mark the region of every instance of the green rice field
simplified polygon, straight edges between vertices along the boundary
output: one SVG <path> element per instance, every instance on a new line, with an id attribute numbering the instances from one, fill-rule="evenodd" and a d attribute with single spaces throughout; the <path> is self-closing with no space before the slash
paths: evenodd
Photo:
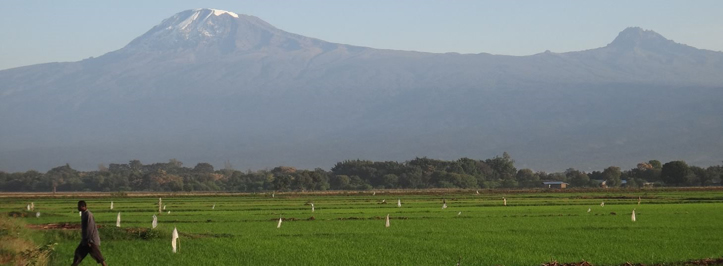
<path id="1" fill-rule="evenodd" d="M 409 191 L 348 192 L 334 194 L 292 193 L 260 194 L 184 196 L 167 194 L 161 196 L 167 211 L 158 214 L 158 196 L 138 197 L 95 197 L 34 198 L 23 196 L 0 198 L 0 212 L 17 216 L 37 231 L 40 243 L 57 243 L 52 258 L 52 265 L 70 265 L 81 233 L 76 229 L 43 229 L 49 225 L 62 224 L 70 228 L 81 223 L 76 206 L 78 199 L 86 200 L 100 227 L 102 251 L 109 265 L 455 265 L 459 262 L 463 265 L 539 265 L 550 261 L 567 262 L 587 261 L 595 265 L 620 265 L 627 262 L 649 264 L 674 264 L 698 259 L 723 257 L 723 190 L 637 190 L 558 192 L 521 192 L 448 190 L 444 191 Z M 171 251 L 171 231 L 176 227 L 181 235 L 178 254 Z M 150 230 L 153 214 L 158 215 L 158 228 Z M 92 258 L 87 257 L 81 265 L 96 265 Z M 117 213 L 121 212 L 121 228 L 116 228 Z M 24 210 L 31 201 L 35 204 L 35 211 Z M 390 227 L 384 227 L 387 214 L 390 218 Z M 634 209 L 637 221 L 630 220 Z M 442 209 L 443 199 L 449 208 Z M 284 221 L 277 229 L 279 218 Z M 114 210 L 108 209 L 113 200 Z M 503 207 L 503 196 L 508 202 Z"/>

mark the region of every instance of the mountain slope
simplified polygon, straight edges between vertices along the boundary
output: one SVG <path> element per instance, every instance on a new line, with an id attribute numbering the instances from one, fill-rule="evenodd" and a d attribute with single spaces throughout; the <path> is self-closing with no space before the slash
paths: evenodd
<path id="1" fill-rule="evenodd" d="M 51 63 L 0 71 L 0 123 L 11 126 L 0 128 L 0 170 L 19 171 L 31 168 L 42 170 L 68 162 L 77 167 L 91 168 L 102 162 L 122 162 L 136 158 L 146 162 L 177 158 L 187 163 L 231 161 L 242 168 L 262 168 L 283 164 L 304 167 L 329 167 L 338 160 L 357 158 L 403 160 L 421 155 L 451 159 L 463 156 L 486 158 L 508 150 L 519 163 L 541 170 L 560 170 L 570 167 L 597 169 L 611 165 L 627 166 L 646 159 L 685 159 L 694 164 L 717 163 L 723 154 L 722 123 L 723 53 L 697 49 L 665 39 L 657 33 L 629 27 L 607 46 L 579 52 L 540 54 L 520 57 L 483 54 L 439 54 L 375 49 L 331 43 L 286 32 L 255 17 L 210 9 L 186 10 L 167 19 L 121 49 L 98 57 L 70 63 Z"/>

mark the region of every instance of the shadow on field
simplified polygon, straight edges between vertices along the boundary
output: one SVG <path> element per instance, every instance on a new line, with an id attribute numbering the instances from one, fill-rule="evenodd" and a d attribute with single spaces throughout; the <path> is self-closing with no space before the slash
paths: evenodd
<path id="1" fill-rule="evenodd" d="M 98 225 L 100 235 L 102 240 L 140 240 L 167 239 L 171 239 L 171 232 L 158 229 L 140 228 L 141 227 L 120 228 L 112 226 L 106 226 Z M 54 224 L 27 224 L 25 227 L 29 229 L 43 231 L 44 236 L 51 240 L 57 241 L 64 240 L 80 240 L 80 224 L 74 223 L 56 223 Z M 180 235 L 190 239 L 205 238 L 230 238 L 234 236 L 230 234 L 218 234 L 204 233 L 198 234 L 180 233 Z"/>
<path id="2" fill-rule="evenodd" d="M 649 264 L 633 263 L 627 262 L 620 265 L 623 266 L 684 266 L 697 266 L 701 265 L 708 266 L 723 265 L 723 258 L 717 258 L 715 259 L 709 258 L 704 259 L 688 261 L 672 263 L 653 264 Z M 560 263 L 556 261 L 552 261 L 554 262 L 543 263 L 542 266 L 593 266 L 595 265 L 585 261 L 569 263 Z"/>
<path id="3" fill-rule="evenodd" d="M 128 228 L 122 228 L 98 225 L 100 235 L 102 240 L 146 240 L 164 238 L 171 238 L 171 233 L 160 230 L 134 227 Z M 44 235 L 50 239 L 59 240 L 70 240 L 79 239 L 81 226 L 79 223 L 55 223 L 51 224 L 27 224 L 26 228 L 34 230 L 42 230 Z"/>
<path id="4" fill-rule="evenodd" d="M 37 212 L 33 211 L 12 211 L 7 213 L 8 218 L 9 217 L 16 218 L 35 218 Z M 50 213 L 42 213 L 43 217 L 56 216 L 60 216 L 55 214 Z"/>

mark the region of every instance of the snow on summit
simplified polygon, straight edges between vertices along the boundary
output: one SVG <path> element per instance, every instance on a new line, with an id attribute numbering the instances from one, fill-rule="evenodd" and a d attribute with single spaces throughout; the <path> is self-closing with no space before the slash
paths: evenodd
<path id="1" fill-rule="evenodd" d="M 202 8 L 198 8 L 200 9 L 189 10 L 185 12 L 194 12 L 188 16 L 184 18 L 180 21 L 176 20 L 177 26 L 181 29 L 185 29 L 191 24 L 195 22 L 205 22 L 209 17 L 214 16 L 220 16 L 226 14 L 231 16 L 235 18 L 239 18 L 238 14 L 229 11 L 214 9 Z M 177 14 L 172 18 L 178 19 L 184 12 Z"/>
<path id="2" fill-rule="evenodd" d="M 259 34 L 285 34 L 264 21 L 252 16 L 245 15 L 223 10 L 206 8 L 198 8 L 181 11 L 164 20 L 147 32 L 130 42 L 126 47 L 130 50 L 139 49 L 149 51 L 166 51 L 190 49 L 204 49 L 210 47 L 224 47 L 225 51 L 231 51 L 237 48 L 237 40 L 241 43 L 258 41 Z"/>
<path id="3" fill-rule="evenodd" d="M 206 10 L 210 10 L 209 16 L 212 14 L 216 16 L 220 16 L 224 14 L 227 14 L 238 19 L 239 15 L 233 12 L 223 10 L 206 8 L 198 8 L 200 9 L 195 9 L 193 10 L 196 14 L 201 13 L 201 12 Z"/>
<path id="4" fill-rule="evenodd" d="M 238 15 L 236 13 L 228 11 L 223 10 L 211 9 L 212 10 L 214 15 L 219 16 L 223 14 L 227 14 L 233 17 L 238 18 Z"/>
<path id="5" fill-rule="evenodd" d="M 149 32 L 149 35 L 164 35 L 168 37 L 176 38 L 180 37 L 182 39 L 187 40 L 195 38 L 197 34 L 202 36 L 209 37 L 217 36 L 224 33 L 229 28 L 221 25 L 225 23 L 217 19 L 223 19 L 226 15 L 239 19 L 239 15 L 233 12 L 223 10 L 204 8 L 188 10 L 179 13 L 170 18 L 163 21 L 160 26 L 167 32 Z"/>
<path id="6" fill-rule="evenodd" d="M 193 11 L 193 15 L 192 15 L 182 22 L 180 24 L 181 28 L 183 29 L 191 23 L 199 19 L 199 17 L 203 14 L 203 18 L 200 18 L 201 21 L 205 20 L 212 15 L 216 16 L 220 16 L 224 14 L 227 14 L 235 18 L 236 18 L 240 17 L 236 13 L 228 11 L 215 9 L 194 9 Z"/>

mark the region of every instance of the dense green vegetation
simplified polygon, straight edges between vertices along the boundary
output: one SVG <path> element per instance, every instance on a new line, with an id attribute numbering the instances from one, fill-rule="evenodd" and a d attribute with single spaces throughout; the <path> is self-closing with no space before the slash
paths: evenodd
<path id="1" fill-rule="evenodd" d="M 622 190 L 611 189 L 576 192 L 511 192 L 503 190 L 458 190 L 418 191 L 399 195 L 388 191 L 321 194 L 272 193 L 223 196 L 188 197 L 165 195 L 162 201 L 170 213 L 157 214 L 157 197 L 118 197 L 84 198 L 101 226 L 102 250 L 110 265 L 454 265 L 461 258 L 462 265 L 537 265 L 547 261 L 574 262 L 585 260 L 597 265 L 618 265 L 628 262 L 649 264 L 678 262 L 723 256 L 723 235 L 717 233 L 723 220 L 723 198 L 719 189 L 678 191 L 668 189 Z M 40 217 L 17 218 L 31 224 L 80 224 L 75 199 L 0 198 L 0 212 L 21 212 L 32 201 Z M 80 238 L 79 230 L 37 230 L 44 233 L 46 243 L 57 243 L 52 265 L 68 265 Z M 171 253 L 170 233 L 175 226 L 181 234 L 179 253 Z M 153 214 L 159 217 L 159 228 L 150 229 Z M 122 214 L 121 228 L 114 227 L 118 211 Z M 391 217 L 389 229 L 384 226 L 387 213 Z M 636 222 L 630 221 L 633 209 L 638 217 Z M 94 265 L 92 259 L 87 258 L 83 265 Z M 284 219 L 281 228 L 277 228 L 279 217 Z M 114 201 L 114 210 L 109 209 L 110 201 Z M 440 208 L 444 199 L 448 208 Z M 311 203 L 315 203 L 315 212 L 311 212 Z M 402 207 L 397 207 L 397 199 L 401 200 Z M 503 206 L 503 196 L 508 206 Z"/>
<path id="2" fill-rule="evenodd" d="M 42 238 L 39 232 L 34 232 L 26 228 L 26 224 L 23 220 L 12 218 L 10 213 L 4 213 L 0 217 L 0 265 L 47 265 L 50 259 L 50 255 L 55 244 L 50 244 L 43 246 L 37 244 L 36 240 Z M 16 211 L 11 213 L 21 214 L 22 212 Z"/>
<path id="3" fill-rule="evenodd" d="M 598 187 L 604 181 L 608 187 L 679 186 L 707 186 L 719 184 L 723 173 L 723 166 L 711 166 L 707 168 L 688 166 L 684 161 L 674 161 L 663 164 L 656 160 L 637 164 L 636 168 L 625 170 L 612 166 L 603 170 L 588 173 L 571 168 L 561 173 L 536 172 L 529 169 L 517 169 L 511 157 L 505 153 L 501 156 L 484 160 L 464 158 L 453 161 L 418 158 L 406 162 L 353 160 L 339 162 L 329 172 L 322 169 L 303 170 L 282 166 L 269 170 L 242 172 L 234 169 L 228 162 L 222 170 L 215 170 L 211 164 L 201 162 L 192 168 L 184 167 L 182 162 L 173 159 L 166 163 L 143 164 L 136 159 L 126 164 L 101 165 L 97 171 L 77 171 L 67 165 L 54 168 L 45 173 L 33 171 L 14 173 L 0 172 L 0 191 L 232 191 L 236 192 L 353 190 L 412 188 L 416 189 L 435 188 L 534 188 L 542 186 L 542 181 L 557 181 L 568 182 L 571 187 Z"/>

